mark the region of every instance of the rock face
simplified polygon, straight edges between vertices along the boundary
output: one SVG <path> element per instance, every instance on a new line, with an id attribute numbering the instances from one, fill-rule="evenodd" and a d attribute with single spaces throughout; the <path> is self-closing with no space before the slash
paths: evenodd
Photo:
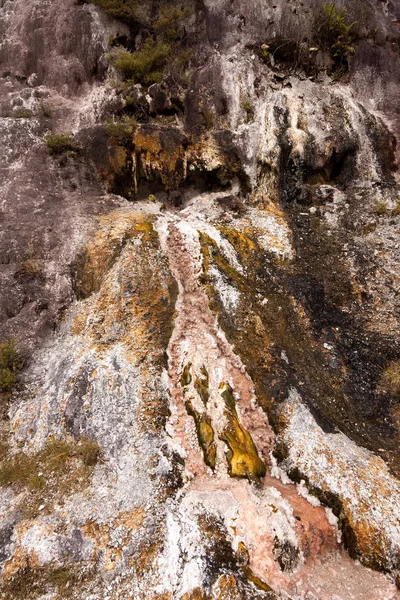
<path id="1" fill-rule="evenodd" d="M 176 599 L 394 600 L 400 578 L 399 400 L 400 396 L 400 283 L 398 149 L 400 118 L 398 110 L 400 13 L 394 2 L 348 0 L 348 5 L 307 1 L 184 2 L 181 7 L 156 2 L 9 0 L 0 3 L 0 131 L 2 155 L 0 185 L 0 387 L 0 533 L 1 598 Z M 10 364 L 8 339 L 14 339 L 24 364 L 14 387 L 3 382 Z"/>

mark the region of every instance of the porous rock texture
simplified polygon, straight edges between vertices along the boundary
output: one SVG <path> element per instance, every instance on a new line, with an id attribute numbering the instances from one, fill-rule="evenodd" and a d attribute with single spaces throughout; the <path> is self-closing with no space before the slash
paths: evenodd
<path id="1" fill-rule="evenodd" d="M 0 223 L 0 341 L 13 337 L 25 362 L 14 390 L 1 393 L 0 532 L 1 598 L 187 600 L 289 599 L 296 600 L 392 600 L 400 597 L 396 583 L 400 582 L 399 387 L 383 386 L 385 368 L 400 363 L 400 190 L 397 171 L 400 128 L 400 8 L 394 0 L 348 0 L 346 22 L 357 21 L 357 34 L 341 65 L 329 49 L 310 49 L 322 4 L 316 0 L 189 1 L 174 49 L 186 52 L 184 60 L 150 80 L 124 80 L 112 62 L 120 42 L 131 52 L 142 49 L 157 17 L 171 15 L 171 2 L 126 3 L 139 11 L 136 22 L 118 21 L 110 7 L 125 3 L 66 0 L 1 0 L 0 5 Z M 88 438 L 98 445 L 101 455 L 85 480 L 64 494 L 63 482 L 72 462 L 22 483 L 6 469 L 24 456 L 36 456 L 55 440 L 78 446 Z M 70 132 L 75 143 L 68 151 L 50 155 L 45 136 Z M 44 475 L 58 491 L 53 495 L 39 483 Z"/>

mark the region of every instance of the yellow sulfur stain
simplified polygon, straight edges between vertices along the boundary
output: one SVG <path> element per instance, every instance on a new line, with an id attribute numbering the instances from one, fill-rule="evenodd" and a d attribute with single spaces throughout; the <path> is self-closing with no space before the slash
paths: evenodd
<path id="1" fill-rule="evenodd" d="M 222 383 L 220 387 L 221 394 L 225 401 L 226 408 L 225 413 L 228 423 L 224 430 L 220 435 L 220 439 L 226 443 L 229 449 L 226 455 L 228 463 L 228 470 L 231 477 L 247 478 L 252 481 L 257 481 L 266 474 L 266 468 L 264 462 L 260 459 L 257 449 L 250 434 L 242 425 L 239 420 L 236 409 L 236 402 L 234 398 L 232 388 L 226 383 Z"/>
<path id="2" fill-rule="evenodd" d="M 201 372 L 203 376 L 202 378 L 197 377 L 195 381 L 194 387 L 205 405 L 207 404 L 210 395 L 209 390 L 209 376 L 207 370 L 204 365 L 201 368 Z"/>
<path id="3" fill-rule="evenodd" d="M 189 399 L 185 404 L 186 409 L 189 415 L 192 416 L 195 422 L 198 440 L 203 453 L 205 462 L 211 469 L 215 469 L 216 461 L 216 445 L 214 441 L 214 431 L 211 425 L 211 421 L 207 414 L 203 413 L 203 414 L 198 413 L 193 406 Z"/>
<path id="4" fill-rule="evenodd" d="M 184 368 L 181 375 L 180 380 L 181 386 L 184 387 L 190 385 L 192 378 L 190 371 L 192 364 L 190 361 Z"/>
<path id="5" fill-rule="evenodd" d="M 134 166 L 134 176 L 137 184 L 139 165 L 141 173 L 150 180 L 155 172 L 159 175 L 166 190 L 176 189 L 186 179 L 186 151 L 182 140 L 169 137 L 167 131 L 163 132 L 163 129 L 149 128 L 144 127 L 136 130 L 133 140 L 135 147 Z"/>
<path id="6" fill-rule="evenodd" d="M 219 229 L 224 236 L 231 244 L 235 249 L 239 256 L 243 264 L 254 260 L 255 256 L 259 252 L 259 248 L 257 244 L 246 234 L 227 227 L 220 227 Z"/>

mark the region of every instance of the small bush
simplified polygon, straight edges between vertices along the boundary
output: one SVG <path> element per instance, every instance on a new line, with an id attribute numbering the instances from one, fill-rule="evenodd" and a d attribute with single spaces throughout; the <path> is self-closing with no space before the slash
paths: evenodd
<path id="1" fill-rule="evenodd" d="M 137 124 L 135 117 L 130 117 L 126 115 L 119 121 L 109 121 L 107 125 L 107 132 L 112 141 L 117 145 L 126 146 L 132 143 L 132 137 Z"/>
<path id="2" fill-rule="evenodd" d="M 183 34 L 183 23 L 185 19 L 191 15 L 191 11 L 189 7 L 183 8 L 170 7 L 162 10 L 161 16 L 154 24 L 154 30 L 157 35 L 170 42 L 177 41 Z"/>
<path id="3" fill-rule="evenodd" d="M 172 52 L 171 46 L 165 42 L 155 41 L 149 38 L 145 43 L 142 49 L 133 53 L 121 49 L 118 53 L 110 55 L 109 59 L 116 68 L 121 71 L 126 80 L 131 80 L 142 83 L 146 85 L 150 85 L 161 81 L 164 69 Z"/>
<path id="4" fill-rule="evenodd" d="M 89 0 L 90 2 L 99 6 L 112 17 L 123 21 L 131 25 L 137 20 L 138 16 L 138 8 L 140 3 L 136 0 Z"/>
<path id="5" fill-rule="evenodd" d="M 338 9 L 335 3 L 330 4 L 325 2 L 323 5 L 323 11 L 319 15 L 316 20 L 314 28 L 314 42 L 324 49 L 329 51 L 333 59 L 337 66 L 341 66 L 346 65 L 350 54 L 354 53 L 354 49 L 353 45 L 355 38 L 352 31 L 357 22 L 347 23 L 347 8 Z"/>
<path id="6" fill-rule="evenodd" d="M 80 147 L 75 142 L 72 135 L 66 133 L 64 134 L 50 134 L 46 135 L 44 139 L 48 149 L 50 155 L 54 156 L 59 155 L 66 153 L 71 153 L 75 154 L 80 151 Z"/>
<path id="7" fill-rule="evenodd" d="M 130 81 L 148 86 L 161 81 L 166 67 L 170 66 L 169 73 L 174 81 L 180 85 L 186 84 L 182 71 L 190 60 L 190 52 L 184 50 L 181 44 L 185 37 L 185 21 L 192 13 L 191 8 L 183 6 L 176 7 L 171 0 L 164 0 L 154 5 L 151 10 L 148 3 L 143 0 L 89 0 L 105 10 L 110 16 L 120 19 L 130 25 L 130 36 L 120 35 L 110 41 L 113 49 L 108 57 L 109 61 L 121 72 L 125 80 Z M 135 46 L 134 40 L 137 32 L 141 27 L 148 36 L 140 50 L 132 51 Z"/>
<path id="8" fill-rule="evenodd" d="M 0 392 L 10 392 L 15 386 L 18 373 L 21 369 L 23 365 L 23 361 L 16 348 L 16 340 L 5 340 L 0 343 Z"/>

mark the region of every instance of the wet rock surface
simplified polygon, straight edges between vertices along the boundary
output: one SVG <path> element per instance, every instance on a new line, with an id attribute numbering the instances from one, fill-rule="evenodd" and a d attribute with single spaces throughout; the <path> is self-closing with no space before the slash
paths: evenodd
<path id="1" fill-rule="evenodd" d="M 399 418 L 399 263 L 400 191 L 398 179 L 399 8 L 392 2 L 348 0 L 343 19 L 352 25 L 349 46 L 340 60 L 318 35 L 322 9 L 319 2 L 184 2 L 181 6 L 133 3 L 88 2 L 32 0 L 8 0 L 0 3 L 0 341 L 13 338 L 25 363 L 14 389 L 1 389 L 0 466 L 0 598 L 176 599 L 394 600 L 400 575 Z M 133 52 L 134 62 L 118 69 L 120 52 Z M 343 53 L 343 39 L 330 42 Z"/>

